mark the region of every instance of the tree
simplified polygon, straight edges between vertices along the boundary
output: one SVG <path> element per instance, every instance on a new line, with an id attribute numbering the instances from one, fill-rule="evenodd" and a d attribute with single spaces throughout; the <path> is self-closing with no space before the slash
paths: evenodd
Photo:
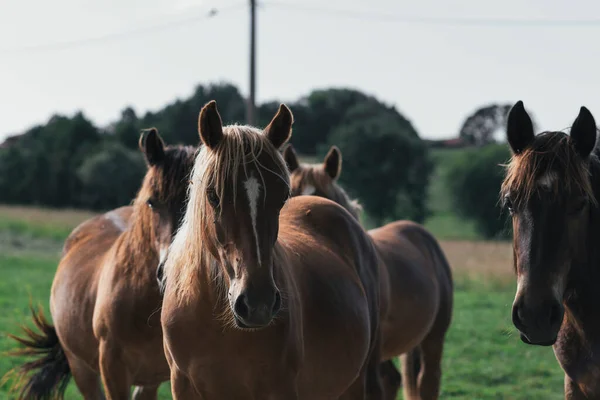
<path id="1" fill-rule="evenodd" d="M 495 142 L 493 135 L 499 130 L 503 129 L 506 123 L 506 116 L 512 105 L 504 105 L 492 104 L 478 109 L 465 120 L 459 132 L 459 137 L 464 140 L 468 145 L 481 146 Z"/>
<path id="2" fill-rule="evenodd" d="M 197 125 L 199 109 L 212 99 L 217 101 L 225 124 L 245 123 L 245 100 L 234 85 L 225 82 L 197 86 L 189 97 L 175 100 L 161 109 L 139 115 L 130 107 L 123 109 L 119 119 L 105 129 L 98 129 L 80 112 L 73 116 L 55 115 L 46 124 L 34 127 L 0 149 L 0 201 L 61 207 L 81 207 L 103 208 L 126 204 L 140 183 L 136 160 L 137 144 L 141 129 L 156 127 L 168 144 L 199 145 Z M 412 126 L 397 110 L 360 91 L 342 88 L 317 89 L 297 101 L 289 103 L 295 118 L 292 142 L 302 155 L 314 154 L 329 143 L 339 145 L 349 153 L 344 155 L 346 170 L 356 164 L 356 170 L 341 175 L 360 199 L 371 205 L 369 209 L 378 220 L 401 217 L 422 221 L 426 214 L 424 198 L 430 167 L 425 146 Z M 280 101 L 272 101 L 258 106 L 258 126 L 265 126 L 278 108 Z M 380 188 L 384 193 L 379 200 L 375 194 Z M 369 156 L 362 148 L 374 150 Z"/>
<path id="3" fill-rule="evenodd" d="M 114 127 L 114 134 L 118 142 L 119 142 L 129 149 L 137 149 L 141 129 L 139 120 L 133 108 L 127 106 L 121 113 L 121 117 Z"/>
<path id="4" fill-rule="evenodd" d="M 141 120 L 139 124 L 140 129 L 146 129 L 152 127 L 156 127 L 166 142 L 172 144 L 198 145 L 199 141 L 197 125 L 199 111 L 206 103 L 213 99 L 217 101 L 224 124 L 243 123 L 245 118 L 245 101 L 236 86 L 226 83 L 218 83 L 209 85 L 198 85 L 191 96 L 184 100 L 179 99 L 168 105 L 156 113 L 147 113 Z"/>
<path id="5" fill-rule="evenodd" d="M 421 222 L 426 218 L 426 190 L 432 167 L 425 144 L 419 139 L 414 129 L 407 121 L 403 124 L 390 112 L 363 118 L 349 118 L 346 123 L 336 127 L 329 139 L 329 144 L 339 146 L 344 160 L 340 181 L 353 197 L 358 197 L 368 215 L 376 224 L 381 225 L 387 219 L 409 219 Z M 358 106 L 348 114 L 355 117 L 366 111 Z"/>
<path id="6" fill-rule="evenodd" d="M 127 149 L 123 145 L 116 143 L 106 144 L 103 149 L 90 156 L 77 170 L 77 175 L 82 184 L 82 190 L 80 196 L 80 202 L 85 208 L 105 210 L 129 204 L 135 197 L 146 171 L 146 167 L 140 152 Z"/>
<path id="7" fill-rule="evenodd" d="M 499 195 L 500 187 L 504 177 L 504 170 L 502 165 L 510 159 L 510 152 L 506 144 L 493 144 L 480 149 L 466 149 L 463 157 L 457 158 L 449 166 L 444 179 L 452 197 L 452 202 L 457 213 L 475 222 L 478 231 L 486 238 L 501 238 L 509 236 L 511 227 L 507 223 L 506 216 L 499 207 Z"/>

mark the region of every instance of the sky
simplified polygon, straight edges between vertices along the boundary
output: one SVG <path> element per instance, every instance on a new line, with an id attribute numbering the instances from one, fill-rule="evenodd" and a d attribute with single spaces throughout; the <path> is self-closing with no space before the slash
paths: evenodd
<path id="1" fill-rule="evenodd" d="M 534 24 L 501 23 L 497 20 L 568 20 L 587 21 L 600 14 L 600 3 L 592 0 L 573 2 L 553 0 L 505 0 L 501 2 L 474 0 L 428 0 L 410 1 L 388 0 L 303 0 L 262 0 L 257 15 L 257 101 L 292 101 L 316 88 L 347 87 L 361 90 L 396 108 L 409 119 L 423 138 L 454 137 L 466 117 L 479 107 L 491 103 L 512 103 L 522 99 L 542 130 L 559 130 L 569 127 L 583 104 L 600 120 L 600 53 L 598 49 L 600 19 L 592 23 Z M 246 0 L 0 0 L 0 105 L 0 139 L 46 121 L 54 113 L 71 115 L 80 109 L 100 127 L 117 120 L 123 107 L 132 106 L 139 114 L 158 109 L 178 98 L 189 97 L 197 84 L 224 81 L 238 85 L 243 95 L 248 95 L 249 14 Z M 417 18 L 454 19 L 453 23 L 433 23 Z M 476 20 L 480 24 L 461 23 L 455 19 Z M 212 8 L 219 11 L 214 17 L 206 17 Z"/>

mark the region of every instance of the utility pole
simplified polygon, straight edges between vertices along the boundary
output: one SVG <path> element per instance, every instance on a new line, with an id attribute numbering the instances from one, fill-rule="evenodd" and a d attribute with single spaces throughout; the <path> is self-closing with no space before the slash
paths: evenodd
<path id="1" fill-rule="evenodd" d="M 256 62 L 256 46 L 255 41 L 256 31 L 255 27 L 256 23 L 256 0 L 250 0 L 250 77 L 249 94 L 247 102 L 247 113 L 246 117 L 248 125 L 256 125 L 255 93 L 255 83 L 256 70 L 255 66 Z"/>

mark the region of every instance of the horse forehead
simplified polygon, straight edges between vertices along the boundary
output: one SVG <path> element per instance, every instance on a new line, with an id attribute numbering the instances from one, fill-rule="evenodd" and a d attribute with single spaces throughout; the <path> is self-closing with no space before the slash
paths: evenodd
<path id="1" fill-rule="evenodd" d="M 544 189 L 551 189 L 556 183 L 558 179 L 558 174 L 554 171 L 546 171 L 539 176 L 536 181 L 536 185 Z"/>

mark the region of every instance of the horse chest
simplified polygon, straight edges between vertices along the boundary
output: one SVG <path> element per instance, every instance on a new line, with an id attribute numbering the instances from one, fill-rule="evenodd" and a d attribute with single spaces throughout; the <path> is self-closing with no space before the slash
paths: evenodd
<path id="1" fill-rule="evenodd" d="M 566 324 L 561 331 L 558 340 L 554 347 L 555 355 L 566 375 L 585 393 L 592 395 L 600 395 L 600 341 L 591 341 L 584 339 L 574 327 Z"/>

